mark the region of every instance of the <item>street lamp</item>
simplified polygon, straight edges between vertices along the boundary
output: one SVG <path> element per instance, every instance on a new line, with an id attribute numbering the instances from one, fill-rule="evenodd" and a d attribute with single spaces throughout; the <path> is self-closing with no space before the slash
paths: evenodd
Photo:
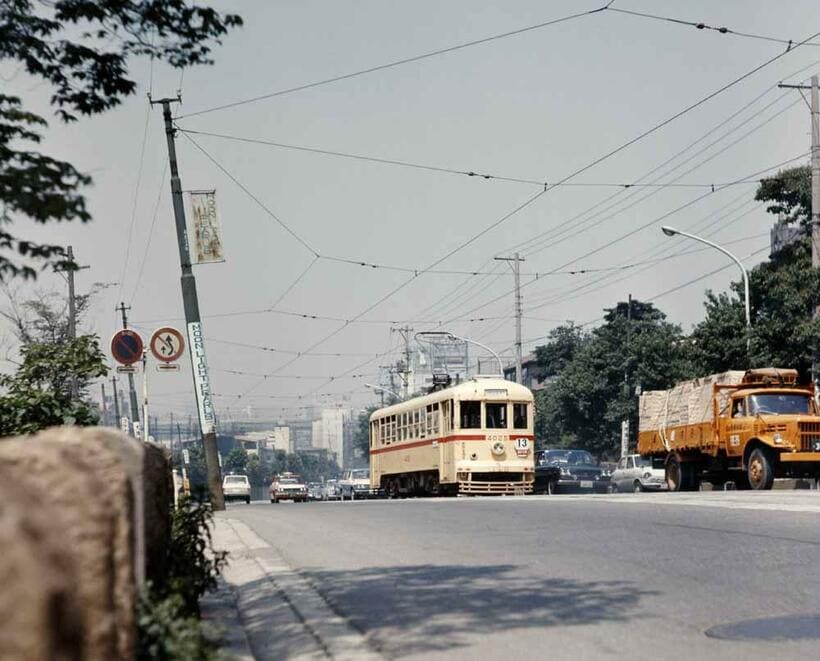
<path id="1" fill-rule="evenodd" d="M 747 270 L 736 256 L 723 247 L 704 238 L 664 225 L 661 229 L 665 235 L 671 237 L 676 235 L 680 235 L 705 244 L 716 249 L 724 254 L 734 261 L 740 269 L 743 277 L 744 287 L 745 308 L 746 330 L 746 339 L 747 357 L 750 353 L 751 325 L 749 279 Z"/>
<path id="2" fill-rule="evenodd" d="M 497 353 L 487 346 L 474 340 L 456 335 L 453 333 L 446 331 L 423 331 L 415 334 L 416 339 L 420 336 L 428 337 L 435 336 L 444 337 L 469 343 L 480 347 L 493 355 L 498 363 L 499 370 L 498 375 L 503 377 L 503 364 L 500 357 Z"/>
<path id="3" fill-rule="evenodd" d="M 371 384 L 367 383 L 363 383 L 365 387 L 373 390 L 382 392 L 387 393 L 395 397 L 399 400 L 402 399 L 400 395 L 394 391 L 384 387 Z"/>

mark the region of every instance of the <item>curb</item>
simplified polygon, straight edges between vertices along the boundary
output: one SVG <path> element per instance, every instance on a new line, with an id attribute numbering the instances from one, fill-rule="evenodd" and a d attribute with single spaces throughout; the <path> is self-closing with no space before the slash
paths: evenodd
<path id="1" fill-rule="evenodd" d="M 215 545 L 230 552 L 229 563 L 225 571 L 225 579 L 235 593 L 237 610 L 254 658 L 259 659 L 333 659 L 341 661 L 375 661 L 384 659 L 371 648 L 364 636 L 335 611 L 307 579 L 287 564 L 280 552 L 260 537 L 248 526 L 240 521 L 222 516 L 214 520 Z"/>

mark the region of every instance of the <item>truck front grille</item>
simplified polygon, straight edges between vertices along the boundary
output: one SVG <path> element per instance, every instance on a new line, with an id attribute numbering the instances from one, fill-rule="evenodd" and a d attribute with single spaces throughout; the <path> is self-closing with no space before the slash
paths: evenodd
<path id="1" fill-rule="evenodd" d="M 815 447 L 815 443 L 820 442 L 820 422 L 806 422 L 802 421 L 797 424 L 799 424 L 799 428 L 801 443 L 801 451 L 814 451 Z"/>

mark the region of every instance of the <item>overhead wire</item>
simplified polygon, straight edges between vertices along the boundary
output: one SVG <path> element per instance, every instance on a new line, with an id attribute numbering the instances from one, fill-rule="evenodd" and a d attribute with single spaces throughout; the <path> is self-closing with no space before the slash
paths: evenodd
<path id="1" fill-rule="evenodd" d="M 124 287 L 125 279 L 130 259 L 131 248 L 133 239 L 133 234 L 136 218 L 143 171 L 145 152 L 149 127 L 150 112 L 151 108 L 149 103 L 146 113 L 143 130 L 137 170 L 137 175 L 133 197 L 131 213 L 125 251 L 121 273 L 119 280 L 119 289 L 118 298 L 121 298 Z"/>
<path id="2" fill-rule="evenodd" d="M 129 304 L 133 302 L 140 284 L 152 241 L 155 225 L 157 220 L 159 207 L 161 202 L 162 192 L 164 188 L 165 184 L 168 165 L 167 161 L 164 161 L 164 165 L 160 181 L 160 185 L 155 203 L 150 226 L 146 243 L 132 292 L 129 298 Z"/>
<path id="3" fill-rule="evenodd" d="M 444 167 L 401 160 L 295 145 L 273 141 L 185 128 L 177 125 L 177 129 L 182 133 L 216 138 L 230 141 L 267 146 L 283 149 L 367 162 L 382 165 L 394 166 L 445 174 L 458 175 L 490 181 L 499 181 L 509 183 L 518 183 L 541 188 L 551 185 L 549 181 L 524 178 Z M 557 184 L 564 187 L 601 188 L 709 188 L 722 184 L 699 182 L 669 183 L 611 182 L 568 182 Z M 734 186 L 738 182 L 732 182 Z"/>
<path id="4" fill-rule="evenodd" d="M 798 43 L 792 49 L 774 56 L 666 119 L 658 123 L 631 139 L 568 175 L 556 183 L 559 185 L 572 179 L 648 136 L 719 95 L 783 57 L 787 52 L 791 52 L 820 34 L 818 32 Z M 432 263 L 427 269 L 433 268 L 474 242 L 535 202 L 544 194 L 555 186 L 546 187 L 482 230 Z M 412 277 L 395 287 L 353 318 L 360 318 L 403 289 L 417 278 L 419 274 L 414 274 Z M 307 350 L 313 350 L 345 329 L 350 322 L 346 322 L 311 345 Z M 279 371 L 298 360 L 297 356 L 280 366 Z M 236 180 L 233 181 L 255 199 L 250 192 Z M 300 239 L 300 242 L 316 255 L 319 254 Z M 263 383 L 260 381 L 243 394 L 250 392 Z M 201 150 L 203 149 L 189 136 L 185 136 Z M 680 208 L 685 208 L 699 200 L 697 199 Z M 295 238 L 300 238 L 293 231 L 289 230 Z M 219 168 L 225 171 L 219 164 L 214 162 Z"/>
<path id="5" fill-rule="evenodd" d="M 694 27 L 700 30 L 713 31 L 723 34 L 739 37 L 767 41 L 787 45 L 788 49 L 791 49 L 795 41 L 791 39 L 786 39 L 752 33 L 738 31 L 722 26 L 713 26 L 700 21 L 691 21 L 665 16 L 636 11 L 614 7 L 608 7 L 609 12 L 646 18 L 685 26 Z M 815 43 L 805 42 L 804 45 L 813 46 L 820 46 L 820 43 Z"/>
<path id="6" fill-rule="evenodd" d="M 389 69 L 454 52 L 548 27 L 598 13 L 603 11 L 615 0 L 611 0 L 608 4 L 596 9 L 579 12 L 505 32 L 435 50 L 409 57 L 300 85 L 212 107 L 178 116 L 177 120 L 197 116 L 253 103 L 310 89 Z"/>

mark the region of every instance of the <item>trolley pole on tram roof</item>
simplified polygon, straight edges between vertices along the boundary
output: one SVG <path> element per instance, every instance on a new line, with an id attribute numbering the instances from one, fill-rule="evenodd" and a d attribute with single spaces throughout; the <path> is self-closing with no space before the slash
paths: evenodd
<path id="1" fill-rule="evenodd" d="M 201 321 L 195 277 L 192 270 L 181 183 L 178 168 L 175 146 L 175 133 L 170 105 L 181 101 L 180 97 L 155 100 L 148 97 L 151 105 L 162 105 L 167 142 L 173 207 L 181 269 L 181 285 L 189 351 L 192 368 L 200 428 L 204 451 L 209 491 L 213 510 L 225 510 L 217 441 L 217 430 L 204 344 L 204 333 Z"/>
<path id="2" fill-rule="evenodd" d="M 523 311 L 523 305 L 520 284 L 520 263 L 525 261 L 517 252 L 511 257 L 495 257 L 494 259 L 498 261 L 504 261 L 510 263 L 514 276 L 515 300 L 515 310 L 516 326 L 515 331 L 516 337 L 515 341 L 516 353 L 516 383 L 521 384 L 523 379 L 522 374 L 522 331 L 521 331 Z"/>

